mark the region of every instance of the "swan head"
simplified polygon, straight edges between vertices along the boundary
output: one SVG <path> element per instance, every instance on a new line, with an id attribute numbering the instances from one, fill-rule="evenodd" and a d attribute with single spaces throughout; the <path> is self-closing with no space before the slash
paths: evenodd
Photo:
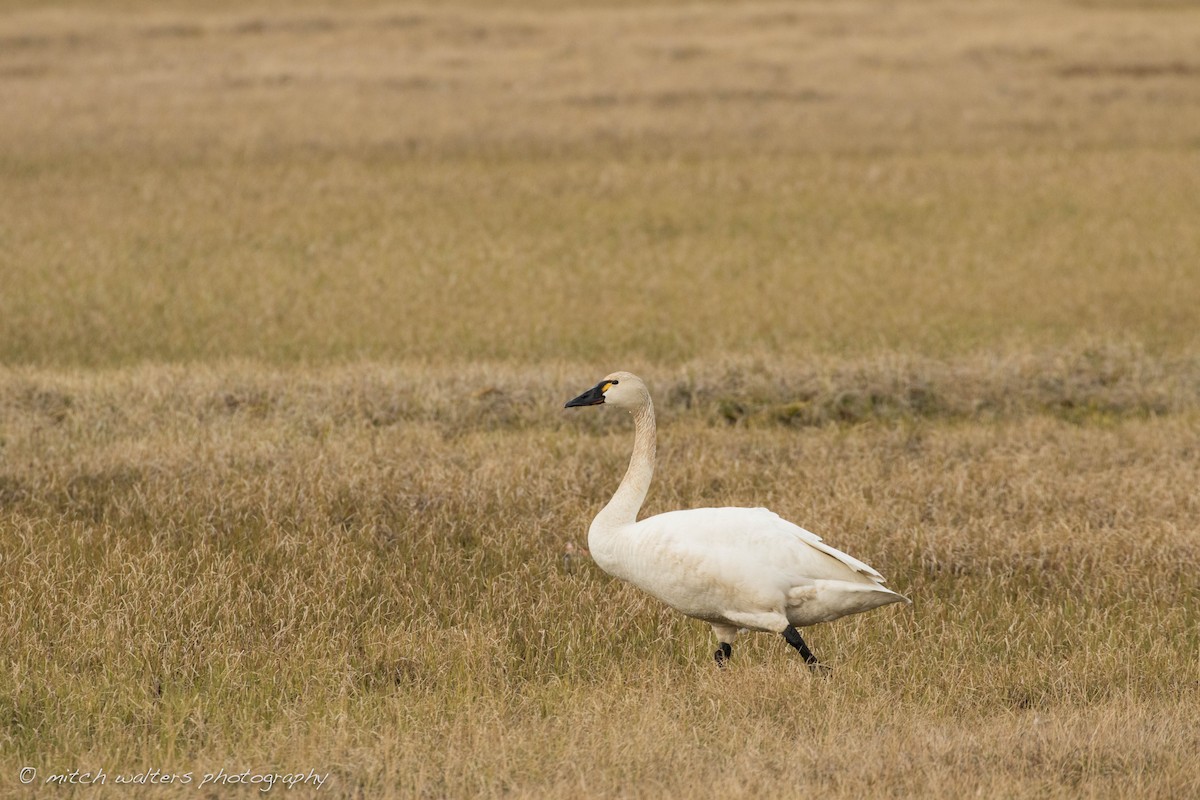
<path id="1" fill-rule="evenodd" d="M 649 404 L 649 393 L 643 381 L 634 374 L 622 370 L 609 375 L 590 389 L 565 404 L 565 408 L 599 405 L 608 405 L 633 411 Z"/>

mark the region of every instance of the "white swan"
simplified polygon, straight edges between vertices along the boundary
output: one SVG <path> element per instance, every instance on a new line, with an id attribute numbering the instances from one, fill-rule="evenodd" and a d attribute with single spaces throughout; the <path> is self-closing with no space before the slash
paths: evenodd
<path id="1" fill-rule="evenodd" d="M 820 665 L 796 629 L 896 602 L 911 602 L 905 597 L 883 586 L 884 578 L 870 566 L 823 543 L 819 537 L 763 508 L 705 508 L 670 512 L 636 521 L 653 476 L 656 446 L 655 416 L 650 395 L 643 381 L 629 372 L 615 372 L 581 395 L 566 403 L 565 408 L 605 404 L 630 411 L 635 425 L 634 449 L 628 469 L 612 500 L 596 515 L 589 529 L 588 546 L 595 562 L 609 574 L 634 584 L 684 614 L 710 623 L 719 644 L 714 656 L 719 665 L 729 658 L 739 628 L 780 633 L 814 669 Z"/>

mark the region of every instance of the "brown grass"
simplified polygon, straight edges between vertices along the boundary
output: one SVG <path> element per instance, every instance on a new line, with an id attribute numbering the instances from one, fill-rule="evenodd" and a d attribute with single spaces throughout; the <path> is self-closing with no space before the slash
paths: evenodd
<path id="1" fill-rule="evenodd" d="M 110 779 L 79 796 L 260 795 L 256 787 L 198 787 L 204 772 L 329 772 L 329 797 L 1189 797 L 1200 793 L 1194 753 L 1200 750 L 1199 331 L 1200 14 L 1183 2 L 798 3 L 462 2 L 435 5 L 13 0 L 0 9 L 0 662 L 0 795 L 62 796 L 47 775 L 104 768 Z M 746 636 L 725 673 L 712 667 L 710 634 L 568 553 L 621 475 L 631 435 L 619 414 L 562 411 L 562 402 L 616 367 L 637 370 L 651 385 L 660 415 L 660 469 L 646 513 L 703 505 L 767 505 L 876 566 L 916 603 L 819 626 L 806 635 L 833 675 L 815 680 L 776 636 Z M 190 788 L 118 787 L 114 777 L 155 769 L 194 775 Z"/>
<path id="2" fill-rule="evenodd" d="M 1200 41 L 1196 12 L 1003 3 L 744 5 L 524 9 L 516 6 L 382 9 L 157 6 L 134 13 L 30 6 L 0 16 L 0 72 L 5 77 L 6 113 L 0 117 L 1 235 L 0 356 L 10 363 L 109 364 L 237 357 L 293 362 L 381 359 L 668 362 L 753 353 L 794 356 L 901 351 L 932 355 L 1131 340 L 1156 351 L 1194 348 L 1198 337 L 1200 219 L 1198 82 L 1189 75 Z"/>
<path id="3" fill-rule="evenodd" d="M 1197 608 L 1197 459 L 1195 407 L 1147 417 L 1063 419 L 1032 407 L 984 422 L 934 419 L 814 427 L 726 423 L 704 408 L 666 404 L 660 473 L 647 512 L 697 505 L 765 503 L 875 563 L 917 605 L 822 626 L 809 638 L 836 673 L 816 682 L 775 637 L 749 637 L 727 675 L 713 671 L 708 632 L 565 554 L 617 478 L 629 444 L 619 421 L 561 411 L 579 369 L 527 372 L 475 367 L 451 377 L 426 368 L 357 367 L 307 375 L 225 366 L 72 373 L 20 371 L 6 375 L 3 477 L 5 650 L 13 654 L 4 676 L 6 780 L 27 763 L 47 771 L 102 766 L 109 770 L 326 769 L 336 795 L 647 795 L 700 790 L 748 796 L 799 786 L 843 796 L 872 791 L 918 795 L 982 791 L 1027 796 L 1183 794 L 1195 789 Z"/>

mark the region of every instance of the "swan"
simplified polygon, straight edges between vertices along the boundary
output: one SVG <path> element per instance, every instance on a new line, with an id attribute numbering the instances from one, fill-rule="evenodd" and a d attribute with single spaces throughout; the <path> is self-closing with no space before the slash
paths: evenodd
<path id="1" fill-rule="evenodd" d="M 884 578 L 870 566 L 824 543 L 821 538 L 764 508 L 702 508 L 669 512 L 636 520 L 654 474 L 656 447 L 656 421 L 651 396 L 644 382 L 631 372 L 613 372 L 590 389 L 565 404 L 565 408 L 605 405 L 627 410 L 633 417 L 635 436 L 630 464 L 615 494 L 591 522 L 587 539 L 591 557 L 605 572 L 634 585 L 688 616 L 709 623 L 719 644 L 713 656 L 720 667 L 731 657 L 733 642 L 741 629 L 780 633 L 813 670 L 823 668 L 796 629 L 897 602 L 912 601 L 884 586 Z"/>

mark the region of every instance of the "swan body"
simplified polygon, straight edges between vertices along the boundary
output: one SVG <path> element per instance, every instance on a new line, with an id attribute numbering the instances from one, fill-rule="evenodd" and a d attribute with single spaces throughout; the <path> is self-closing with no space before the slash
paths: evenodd
<path id="1" fill-rule="evenodd" d="M 824 543 L 821 538 L 764 508 L 705 508 L 668 512 L 637 521 L 637 516 L 652 479 L 655 457 L 655 428 L 653 404 L 644 383 L 632 373 L 617 371 L 566 406 L 614 405 L 632 413 L 635 425 L 635 445 L 628 470 L 612 500 L 598 513 L 589 530 L 588 545 L 593 559 L 605 571 L 636 586 L 684 614 L 711 624 L 718 640 L 717 663 L 726 661 L 739 628 L 780 633 L 813 667 L 818 664 L 796 629 L 908 599 L 884 586 L 884 577 L 865 563 Z"/>

